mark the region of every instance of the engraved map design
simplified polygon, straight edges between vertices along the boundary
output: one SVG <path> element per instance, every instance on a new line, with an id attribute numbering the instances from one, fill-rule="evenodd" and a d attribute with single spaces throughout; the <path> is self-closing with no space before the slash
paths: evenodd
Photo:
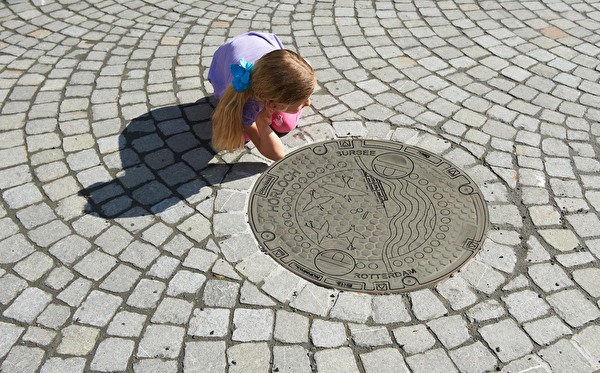
<path id="1" fill-rule="evenodd" d="M 487 206 L 479 189 L 465 173 L 449 162 L 425 150 L 391 141 L 373 140 L 331 140 L 300 148 L 274 164 L 258 179 L 250 195 L 249 208 L 250 225 L 262 248 L 284 267 L 310 281 L 326 287 L 372 293 L 391 293 L 406 292 L 434 285 L 466 264 L 481 247 L 488 224 Z"/>

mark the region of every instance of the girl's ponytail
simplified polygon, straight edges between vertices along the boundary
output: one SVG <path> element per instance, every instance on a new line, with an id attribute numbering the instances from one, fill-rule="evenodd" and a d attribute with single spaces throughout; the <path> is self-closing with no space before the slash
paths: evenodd
<path id="1" fill-rule="evenodd" d="M 219 102 L 212 117 L 212 143 L 214 148 L 219 152 L 225 150 L 231 152 L 244 147 L 243 124 L 242 126 L 243 109 L 246 102 L 252 95 L 252 88 L 247 89 L 239 93 L 235 91 L 232 84 L 229 84 Z"/>

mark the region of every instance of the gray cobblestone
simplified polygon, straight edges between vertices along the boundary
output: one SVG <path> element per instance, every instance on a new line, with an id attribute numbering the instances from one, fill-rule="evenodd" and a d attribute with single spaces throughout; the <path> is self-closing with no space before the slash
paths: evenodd
<path id="1" fill-rule="evenodd" d="M 129 305 L 133 307 L 144 309 L 156 307 L 166 286 L 163 282 L 147 279 L 142 279 L 137 285 L 132 293 L 128 298 L 126 302 Z"/>
<path id="2" fill-rule="evenodd" d="M 554 248 L 561 251 L 570 251 L 576 248 L 579 244 L 579 240 L 575 234 L 569 230 L 563 229 L 545 229 L 539 231 L 540 234 L 544 239 L 547 242 Z"/>
<path id="3" fill-rule="evenodd" d="M 0 331 L 3 333 L 0 333 L 0 359 L 7 355 L 12 347 L 17 341 L 25 329 L 21 327 L 8 323 L 0 322 Z"/>
<path id="4" fill-rule="evenodd" d="M 93 251 L 88 254 L 74 266 L 74 269 L 81 274 L 93 280 L 99 280 L 107 274 L 112 268 L 116 266 L 117 262 L 113 257 L 99 251 Z"/>
<path id="5" fill-rule="evenodd" d="M 27 158 L 26 148 L 23 145 L 18 147 L 14 147 L 6 149 L 0 149 L 0 158 L 2 161 L 0 164 L 0 168 L 4 168 L 20 164 L 26 162 Z"/>
<path id="6" fill-rule="evenodd" d="M 230 368 L 229 371 L 235 373 L 267 371 L 269 368 L 269 362 L 271 358 L 271 353 L 265 341 L 260 343 L 241 343 L 228 348 L 227 353 L 227 360 Z"/>
<path id="7" fill-rule="evenodd" d="M 160 255 L 160 251 L 151 245 L 136 241 L 134 241 L 119 255 L 119 259 L 126 262 L 130 263 L 137 267 L 141 269 L 145 269 Z"/>
<path id="8" fill-rule="evenodd" d="M 561 221 L 560 213 L 552 206 L 545 205 L 543 206 L 534 206 L 529 208 L 529 214 L 535 226 L 546 226 L 559 225 Z"/>
<path id="9" fill-rule="evenodd" d="M 268 309 L 257 310 L 240 308 L 234 311 L 233 320 L 234 328 L 232 338 L 233 340 L 246 342 L 251 341 L 269 340 L 271 337 L 273 332 L 274 316 L 272 310 Z"/>
<path id="10" fill-rule="evenodd" d="M 272 367 L 273 371 L 296 373 L 307 373 L 312 371 L 308 355 L 308 351 L 304 348 L 300 346 L 275 346 L 273 349 L 273 363 Z"/>
<path id="11" fill-rule="evenodd" d="M 53 264 L 52 258 L 45 254 L 40 252 L 35 252 L 17 264 L 13 267 L 15 271 L 22 277 L 27 280 L 32 282 L 40 278 L 48 271 L 52 268 Z"/>
<path id="12" fill-rule="evenodd" d="M 77 307 L 83 300 L 90 290 L 92 283 L 91 281 L 81 278 L 79 278 L 69 284 L 57 297 L 59 299 L 73 307 Z"/>
<path id="13" fill-rule="evenodd" d="M 36 321 L 41 325 L 49 328 L 56 329 L 60 327 L 70 318 L 71 314 L 70 308 L 66 306 L 53 304 L 49 304 L 43 312 L 38 316 Z"/>
<path id="14" fill-rule="evenodd" d="M 217 308 L 213 309 L 209 308 L 203 309 L 195 309 L 189 325 L 188 334 L 195 336 L 206 337 L 225 337 L 229 332 L 229 328 L 230 310 Z"/>
<path id="15" fill-rule="evenodd" d="M 86 326 L 71 325 L 64 328 L 61 332 L 62 338 L 60 343 L 57 348 L 58 353 L 67 355 L 84 356 L 91 352 L 96 343 L 99 333 L 99 329 Z"/>
<path id="16" fill-rule="evenodd" d="M 406 360 L 410 369 L 414 372 L 459 372 L 457 370 L 448 356 L 442 349 L 434 349 L 422 354 L 410 356 Z"/>
<path id="17" fill-rule="evenodd" d="M 96 153 L 92 148 L 87 150 L 83 150 L 76 153 L 69 154 L 66 158 L 68 164 L 70 169 L 74 171 L 80 171 L 92 167 L 97 166 L 101 163 Z"/>
<path id="18" fill-rule="evenodd" d="M 120 264 L 110 273 L 100 285 L 100 288 L 106 290 L 113 292 L 120 293 L 124 293 L 129 291 L 137 281 L 142 273 L 124 264 Z"/>
<path id="19" fill-rule="evenodd" d="M 84 237 L 90 238 L 95 236 L 110 226 L 106 220 L 97 218 L 91 215 L 85 215 L 80 218 L 72 223 L 71 225 L 75 231 L 79 234 Z"/>
<path id="20" fill-rule="evenodd" d="M 274 333 L 274 338 L 279 341 L 286 343 L 304 343 L 308 342 L 309 320 L 307 317 L 294 313 L 283 310 L 277 310 Z"/>
<path id="21" fill-rule="evenodd" d="M 507 224 L 518 228 L 522 226 L 522 219 L 520 214 L 516 206 L 512 205 L 495 205 L 490 210 L 490 222 L 494 224 Z"/>
<path id="22" fill-rule="evenodd" d="M 388 345 L 392 344 L 392 340 L 387 329 L 381 326 L 372 327 L 359 324 L 354 324 L 350 323 L 349 326 L 350 331 L 352 340 L 359 346 L 366 346 L 370 347 L 377 346 Z"/>
<path id="23" fill-rule="evenodd" d="M 27 241 L 23 235 L 17 234 L 0 241 L 0 263 L 5 264 L 17 262 L 30 254 L 34 251 L 33 246 Z"/>
<path id="24" fill-rule="evenodd" d="M 141 359 L 134 363 L 133 368 L 135 373 L 152 372 L 177 373 L 177 361 L 173 360 L 151 359 Z"/>
<path id="25" fill-rule="evenodd" d="M 173 198 L 159 202 L 150 209 L 167 224 L 176 224 L 193 213 L 193 209 L 179 201 Z M 184 221 L 179 227 L 180 231 L 189 232 L 189 236 L 197 241 L 201 241 L 203 236 L 206 232 L 205 227 L 201 226 L 199 230 L 194 230 L 193 226 L 194 222 L 201 224 L 202 222 L 202 218 L 191 217 Z"/>
<path id="26" fill-rule="evenodd" d="M 222 259 L 218 259 L 213 266 L 211 270 L 213 274 L 234 280 L 241 280 L 241 277 L 229 263 Z"/>
<path id="27" fill-rule="evenodd" d="M 347 343 L 347 337 L 345 328 L 343 324 L 339 322 L 328 321 L 317 319 L 312 322 L 310 330 L 311 341 L 315 346 L 328 348 L 341 346 Z"/>
<path id="28" fill-rule="evenodd" d="M 141 238 L 146 241 L 153 244 L 153 245 L 158 246 L 162 244 L 171 234 L 173 230 L 164 224 L 159 222 L 143 232 Z"/>
<path id="29" fill-rule="evenodd" d="M 574 289 L 569 289 L 553 294 L 547 297 L 547 300 L 563 320 L 573 327 L 581 326 L 590 321 L 595 320 L 600 317 L 600 312 L 597 307 L 593 303 L 586 299 L 584 295 L 579 291 Z"/>
<path id="30" fill-rule="evenodd" d="M 529 249 L 527 254 L 526 261 L 529 262 L 537 263 L 546 261 L 550 259 L 550 256 L 543 246 L 540 243 L 536 237 L 532 236 L 526 242 Z"/>
<path id="31" fill-rule="evenodd" d="M 48 223 L 52 220 L 56 219 L 56 216 L 50 207 L 46 203 L 41 203 L 41 204 L 30 206 L 21 210 L 17 212 L 17 216 L 19 220 L 24 227 L 28 229 L 31 229 L 42 224 Z M 11 234 L 4 236 L 3 238 L 7 237 Z"/>
<path id="32" fill-rule="evenodd" d="M 589 294 L 593 297 L 596 298 L 600 297 L 600 269 L 596 268 L 586 268 L 573 271 L 573 277 L 576 282 Z"/>
<path id="33" fill-rule="evenodd" d="M 467 322 L 457 315 L 455 316 L 451 316 L 439 318 L 428 322 L 427 325 L 435 334 L 442 343 L 448 350 L 461 345 L 471 338 L 470 337 L 467 327 Z"/>
<path id="34" fill-rule="evenodd" d="M 298 276 L 282 268 L 278 268 L 265 278 L 264 283 L 261 289 L 267 294 L 281 302 L 285 302 L 290 301 L 295 294 L 306 284 L 306 281 Z"/>
<path id="35" fill-rule="evenodd" d="M 194 268 L 202 272 L 208 271 L 217 258 L 217 255 L 211 252 L 197 248 L 192 248 L 188 253 L 186 258 L 183 263 L 183 266 L 187 267 Z"/>
<path id="36" fill-rule="evenodd" d="M 64 238 L 52 245 L 48 251 L 59 260 L 66 265 L 72 264 L 88 252 L 92 245 L 88 241 L 77 235 L 71 235 Z"/>
<path id="37" fill-rule="evenodd" d="M 26 281 L 14 275 L 8 273 L 0 277 L 0 285 L 3 290 L 0 294 L 0 303 L 6 305 L 12 300 L 22 291 L 27 288 L 28 285 Z"/>
<path id="38" fill-rule="evenodd" d="M 91 369 L 104 372 L 125 371 L 134 349 L 134 343 L 132 340 L 119 338 L 108 338 L 99 343 L 90 366 Z"/>
<path id="39" fill-rule="evenodd" d="M 215 227 L 214 234 L 218 237 L 229 235 L 234 235 L 248 232 L 249 228 L 246 224 L 246 219 L 244 215 L 240 213 L 235 214 L 231 213 L 222 213 L 213 215 L 213 222 Z M 202 234 L 193 237 L 196 241 L 200 242 L 210 234 L 209 228 L 210 226 L 208 221 L 202 222 L 195 221 L 193 225 L 203 224 L 201 226 L 203 230 Z"/>
<path id="40" fill-rule="evenodd" d="M 443 304 L 430 290 L 426 289 L 410 293 L 409 295 L 412 302 L 412 310 L 417 319 L 422 320 L 428 320 L 442 316 L 448 313 Z"/>
<path id="41" fill-rule="evenodd" d="M 479 260 L 499 270 L 507 273 L 511 273 L 515 266 L 517 261 L 515 251 L 512 247 L 504 245 L 491 241 L 486 241 L 480 251 Z"/>
<path id="42" fill-rule="evenodd" d="M 534 321 L 523 325 L 524 329 L 535 342 L 540 345 L 548 345 L 563 336 L 571 334 L 571 330 L 556 316 L 552 316 L 547 318 Z"/>
<path id="43" fill-rule="evenodd" d="M 47 247 L 59 240 L 67 236 L 71 233 L 70 229 L 62 222 L 58 220 L 55 220 L 42 226 L 36 228 L 28 232 L 28 237 L 38 245 L 43 247 Z"/>
<path id="44" fill-rule="evenodd" d="M 256 286 L 247 281 L 242 284 L 240 291 L 240 303 L 245 304 L 251 305 L 266 306 L 274 306 L 275 302 L 270 298 L 259 290 Z"/>
<path id="45" fill-rule="evenodd" d="M 409 371 L 403 358 L 399 351 L 393 348 L 383 348 L 370 352 L 361 354 L 360 359 L 367 373 L 384 372 L 408 373 Z"/>
<path id="46" fill-rule="evenodd" d="M 533 345 L 527 336 L 518 326 L 515 322 L 509 319 L 505 319 L 497 323 L 484 326 L 478 329 L 484 339 L 495 352 L 499 359 L 503 362 L 508 362 L 523 356 L 531 352 L 533 348 Z"/>
<path id="47" fill-rule="evenodd" d="M 48 293 L 40 289 L 33 287 L 31 287 L 24 290 L 3 313 L 3 316 L 26 323 L 32 323 L 35 319 L 52 300 L 52 296 Z"/>
<path id="48" fill-rule="evenodd" d="M 4 360 L 0 368 L 4 371 L 24 372 L 22 373 L 31 372 L 36 372 L 41 364 L 44 355 L 44 351 L 42 349 L 34 347 L 18 346 L 14 346 Z"/>
<path id="49" fill-rule="evenodd" d="M 534 282 L 546 292 L 556 291 L 573 285 L 573 283 L 564 271 L 559 266 L 547 263 L 540 264 L 537 264 L 529 267 L 528 272 Z"/>
<path id="50" fill-rule="evenodd" d="M 45 346 L 49 345 L 53 341 L 57 334 L 57 332 L 45 329 L 38 327 L 29 327 L 26 332 L 23 336 L 23 340 L 25 341 L 34 343 L 38 345 Z"/>
<path id="51" fill-rule="evenodd" d="M 500 285 L 504 283 L 505 279 L 503 275 L 488 265 L 477 261 L 473 261 L 465 268 L 461 272 L 460 276 L 466 280 L 472 287 L 487 294 L 493 293 Z M 470 298 L 472 298 L 472 292 L 469 291 L 470 296 L 468 295 L 461 297 L 457 297 L 457 300 L 463 300 L 463 304 L 468 303 Z"/>
<path id="52" fill-rule="evenodd" d="M 591 213 L 585 213 L 587 214 L 574 215 L 570 215 L 566 217 L 569 222 L 573 227 L 578 235 L 582 237 L 586 237 L 595 236 L 600 229 L 600 220 L 595 214 Z"/>
<path id="53" fill-rule="evenodd" d="M 365 322 L 370 317 L 372 312 L 371 301 L 371 296 L 365 294 L 355 293 L 339 293 L 338 297 L 330 313 L 330 317 L 344 320 L 358 322 Z"/>
<path id="54" fill-rule="evenodd" d="M 181 327 L 165 325 L 149 325 L 146 329 L 139 344 L 136 354 L 139 357 L 146 357 L 166 359 L 172 359 L 177 358 L 181 350 L 185 331 L 185 329 Z"/>
<path id="55" fill-rule="evenodd" d="M 176 298 L 164 298 L 160 303 L 151 319 L 151 322 L 156 323 L 186 324 L 190 316 L 193 307 L 192 303 Z"/>
<path id="56" fill-rule="evenodd" d="M 178 296 L 182 294 L 195 294 L 199 290 L 206 280 L 206 276 L 196 273 L 185 270 L 181 270 L 175 274 L 169 283 L 167 290 L 167 294 L 171 296 Z"/>
<path id="57" fill-rule="evenodd" d="M 594 256 L 588 252 L 573 252 L 575 253 L 561 254 L 556 256 L 557 261 L 562 265 L 569 268 L 594 262 Z M 580 283 L 579 283 L 585 290 L 587 287 Z"/>
<path id="58" fill-rule="evenodd" d="M 237 263 L 247 258 L 253 254 L 255 254 L 258 249 L 257 245 L 252 237 L 248 234 L 239 234 L 241 235 L 234 236 L 219 242 L 219 246 L 226 260 L 232 263 Z"/>
<path id="59" fill-rule="evenodd" d="M 356 361 L 350 348 L 346 347 L 342 347 L 337 349 L 330 349 L 319 351 L 315 353 L 315 359 L 318 371 L 327 372 L 345 372 L 350 373 L 359 372 Z"/>
<path id="60" fill-rule="evenodd" d="M 313 314 L 323 316 L 327 315 L 334 303 L 335 299 L 335 291 L 308 283 L 302 289 L 296 298 L 289 305 L 301 311 L 309 312 Z"/>
<path id="61" fill-rule="evenodd" d="M 112 226 L 99 236 L 94 242 L 97 245 L 104 251 L 112 255 L 116 255 L 120 253 L 130 243 L 133 238 L 129 233 L 122 228 L 116 226 Z"/>
<path id="62" fill-rule="evenodd" d="M 421 353 L 433 347 L 436 341 L 432 334 L 428 330 L 425 325 L 416 325 L 403 327 L 392 330 L 396 341 L 402 350 L 406 351 L 406 353 L 411 354 Z"/>
<path id="63" fill-rule="evenodd" d="M 18 232 L 18 226 L 14 223 L 8 218 L 2 218 L 4 219 L 0 219 L 0 240 L 2 240 L 13 235 Z"/>
<path id="64" fill-rule="evenodd" d="M 79 373 L 84 371 L 86 360 L 85 358 L 80 358 L 76 357 L 72 358 L 66 358 L 54 357 L 47 360 L 41 368 L 40 373 L 58 373 L 60 372 Z"/>
<path id="65" fill-rule="evenodd" d="M 524 290 L 519 292 L 513 293 L 502 297 L 502 299 L 507 306 L 509 313 L 513 316 L 520 322 L 530 321 L 531 320 L 547 314 L 550 310 L 550 306 L 533 291 L 529 290 Z"/>
<path id="66" fill-rule="evenodd" d="M 543 349 L 538 353 L 550 364 L 552 371 L 591 371 L 599 366 L 598 362 L 596 362 L 592 365 L 587 359 L 574 345 L 570 340 L 563 339 L 555 344 Z"/>
<path id="67" fill-rule="evenodd" d="M 82 323 L 101 327 L 107 325 L 115 313 L 122 302 L 121 298 L 113 295 L 95 290 L 93 290 L 81 305 L 75 312 L 73 318 L 75 320 Z"/>
<path id="68" fill-rule="evenodd" d="M 477 297 L 467 282 L 463 278 L 455 276 L 451 278 L 447 279 L 436 286 L 436 289 L 442 297 L 449 301 L 452 309 L 457 310 L 462 309 L 471 305 L 477 301 Z"/>
<path id="69" fill-rule="evenodd" d="M 385 296 L 377 296 L 372 298 L 373 322 L 381 324 L 389 324 L 399 322 L 409 322 L 411 319 L 407 309 L 402 295 L 387 295 Z"/>
<path id="70" fill-rule="evenodd" d="M 238 271 L 252 282 L 257 283 L 263 281 L 273 270 L 277 268 L 277 263 L 269 256 L 265 255 L 261 252 L 257 252 L 254 254 L 247 257 L 234 268 Z"/>
<path id="71" fill-rule="evenodd" d="M 166 279 L 170 277 L 180 263 L 177 259 L 167 256 L 160 256 L 148 271 L 149 276 L 155 276 L 162 279 Z"/>
<path id="72" fill-rule="evenodd" d="M 187 342 L 185 345 L 185 355 L 183 365 L 183 367 L 186 372 L 200 372 L 204 371 L 211 372 L 220 372 L 226 370 L 226 346 L 224 341 L 205 341 L 201 342 Z"/>
<path id="73" fill-rule="evenodd" d="M 208 280 L 204 289 L 203 296 L 204 305 L 218 307 L 231 308 L 235 306 L 238 297 L 240 285 L 234 282 L 219 280 Z"/>
<path id="74" fill-rule="evenodd" d="M 598 333 L 600 328 L 596 325 L 592 325 L 587 327 L 575 335 L 572 340 L 578 345 L 586 351 L 588 355 L 594 357 L 599 356 L 600 352 L 600 344 L 598 344 L 599 335 Z"/>
<path id="75" fill-rule="evenodd" d="M 140 335 L 144 325 L 147 316 L 127 311 L 122 311 L 117 313 L 108 326 L 107 333 L 110 335 L 124 337 L 136 337 Z"/>
<path id="76" fill-rule="evenodd" d="M 459 348 L 449 352 L 451 358 L 461 372 L 486 372 L 493 371 L 496 366 L 497 360 L 481 342 L 477 342 L 470 345 Z"/>

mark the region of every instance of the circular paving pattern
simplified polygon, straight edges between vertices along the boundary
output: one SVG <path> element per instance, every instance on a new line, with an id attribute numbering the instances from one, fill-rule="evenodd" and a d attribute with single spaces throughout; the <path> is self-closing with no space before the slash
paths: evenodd
<path id="1" fill-rule="evenodd" d="M 376 293 L 406 292 L 433 285 L 451 274 L 472 258 L 482 245 L 488 222 L 487 208 L 483 197 L 477 186 L 465 173 L 449 162 L 425 150 L 391 141 L 373 140 L 337 140 L 317 143 L 300 148 L 272 166 L 257 180 L 250 197 L 249 210 L 251 227 L 263 249 L 289 270 L 309 280 L 326 287 Z"/>
<path id="2" fill-rule="evenodd" d="M 596 0 L 452 1 L 167 1 L 7 0 L 0 2 L 0 365 L 1 372 L 162 372 L 195 371 L 268 372 L 292 367 L 309 372 L 335 366 L 341 371 L 377 372 L 385 365 L 400 371 L 566 371 L 590 373 L 600 369 L 600 161 L 600 2 Z M 254 146 L 241 153 L 215 154 L 210 147 L 210 118 L 215 102 L 206 75 L 215 49 L 230 36 L 257 29 L 276 33 L 286 46 L 311 61 L 320 83 L 296 130 L 282 139 L 287 149 L 347 136 L 392 140 L 423 148 L 460 167 L 476 182 L 487 201 L 490 227 L 483 245 L 468 266 L 433 287 L 404 294 L 368 294 L 316 285 L 294 274 L 260 251 L 247 222 L 247 197 L 266 164 Z"/>

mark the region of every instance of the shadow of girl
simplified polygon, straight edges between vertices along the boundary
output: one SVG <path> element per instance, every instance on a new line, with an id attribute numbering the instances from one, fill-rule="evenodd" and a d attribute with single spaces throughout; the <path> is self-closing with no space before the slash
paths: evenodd
<path id="1" fill-rule="evenodd" d="M 267 167 L 267 163 L 257 162 L 238 162 L 230 164 L 223 162 L 216 154 L 210 145 L 211 135 L 210 118 L 214 109 L 209 96 L 192 104 L 163 107 L 149 112 L 132 120 L 119 136 L 118 160 L 111 162 L 109 156 L 104 158 L 105 165 L 110 171 L 113 180 L 91 183 L 78 193 L 88 199 L 84 212 L 106 218 L 124 218 L 158 214 L 182 201 L 192 204 L 198 203 L 199 198 L 210 198 L 197 195 L 203 187 L 219 185 L 248 177 L 263 172 Z"/>

